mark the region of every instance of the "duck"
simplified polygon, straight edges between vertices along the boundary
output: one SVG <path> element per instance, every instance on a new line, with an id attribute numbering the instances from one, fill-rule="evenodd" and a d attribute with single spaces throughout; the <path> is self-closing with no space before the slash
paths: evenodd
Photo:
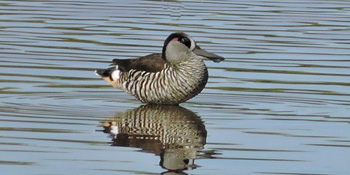
<path id="1" fill-rule="evenodd" d="M 196 96 L 203 90 L 207 83 L 208 79 L 208 70 L 204 62 L 203 58 L 207 58 L 217 63 L 223 61 L 225 58 L 205 50 L 199 47 L 194 39 L 188 35 L 182 32 L 176 32 L 170 34 L 163 43 L 162 53 L 154 53 L 133 59 L 113 59 L 109 68 L 95 70 L 95 74 L 101 77 L 109 84 L 113 87 L 120 89 L 134 96 L 143 103 L 154 104 L 177 105 L 186 101 Z"/>

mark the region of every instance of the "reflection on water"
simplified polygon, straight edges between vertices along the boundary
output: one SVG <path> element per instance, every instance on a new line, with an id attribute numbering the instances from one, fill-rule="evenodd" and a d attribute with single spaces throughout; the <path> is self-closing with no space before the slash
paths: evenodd
<path id="1" fill-rule="evenodd" d="M 203 147 L 206 142 L 207 131 L 203 122 L 194 112 L 179 106 L 157 105 L 144 105 L 135 109 L 119 114 L 114 117 L 110 118 L 103 122 L 104 132 L 109 133 L 112 140 L 112 146 L 120 146 L 141 148 L 143 152 L 153 153 L 160 156 L 160 166 L 170 171 L 180 172 L 184 170 L 196 168 L 194 161 L 198 156 L 198 152 L 203 149 Z"/>

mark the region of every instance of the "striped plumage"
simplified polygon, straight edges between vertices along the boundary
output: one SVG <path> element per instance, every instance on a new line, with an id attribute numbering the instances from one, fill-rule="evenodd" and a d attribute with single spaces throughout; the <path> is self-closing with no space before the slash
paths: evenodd
<path id="1" fill-rule="evenodd" d="M 153 54 L 138 58 L 139 59 L 130 59 L 126 60 L 114 59 L 113 62 L 114 67 L 104 70 L 97 70 L 96 73 L 101 76 L 110 84 L 114 87 L 121 89 L 135 96 L 136 98 L 145 103 L 160 104 L 178 104 L 184 102 L 200 93 L 206 85 L 208 77 L 208 73 L 207 68 L 204 63 L 201 56 L 214 60 L 216 62 L 221 62 L 224 58 L 205 51 L 200 48 L 191 37 L 183 33 L 172 33 L 165 41 L 162 54 Z"/>
<path id="2" fill-rule="evenodd" d="M 164 69 L 158 72 L 151 72 L 132 70 L 125 72 L 121 72 L 121 78 L 115 83 L 115 87 L 119 88 L 135 96 L 136 98 L 145 103 L 162 104 L 178 104 L 183 102 L 193 97 L 202 91 L 207 82 L 208 76 L 207 68 L 202 60 L 197 58 L 194 58 L 185 62 L 183 62 L 178 65 L 165 64 Z"/>

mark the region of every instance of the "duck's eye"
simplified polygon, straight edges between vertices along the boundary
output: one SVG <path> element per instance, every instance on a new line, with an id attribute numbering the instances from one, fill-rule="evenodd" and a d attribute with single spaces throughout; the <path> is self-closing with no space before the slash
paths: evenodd
<path id="1" fill-rule="evenodd" d="M 180 42 L 185 44 L 189 42 L 189 39 L 187 38 L 182 38 L 180 41 Z"/>
<path id="2" fill-rule="evenodd" d="M 189 49 L 191 45 L 191 42 L 188 38 L 184 37 L 185 38 L 181 38 L 180 42 L 187 46 Z"/>

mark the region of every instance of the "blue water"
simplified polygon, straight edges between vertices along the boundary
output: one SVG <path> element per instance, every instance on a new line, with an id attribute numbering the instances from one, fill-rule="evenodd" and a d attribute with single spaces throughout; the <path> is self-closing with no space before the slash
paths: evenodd
<path id="1" fill-rule="evenodd" d="M 112 1 L 5 1 L 0 1 L 0 172 L 13 175 L 28 174 L 165 174 L 259 174 L 346 175 L 350 173 L 350 116 L 350 52 L 349 48 L 350 32 L 350 2 L 337 0 L 333 1 L 320 0 L 272 1 L 249 0 L 245 1 L 155 1 L 137 0 L 124 2 Z M 201 94 L 178 107 L 153 107 L 145 106 L 128 94 L 108 86 L 105 82 L 94 75 L 93 70 L 107 67 L 113 58 L 133 58 L 160 51 L 166 36 L 175 31 L 183 31 L 192 36 L 202 48 L 225 57 L 226 61 L 219 63 L 206 61 L 210 76 L 208 84 Z"/>

